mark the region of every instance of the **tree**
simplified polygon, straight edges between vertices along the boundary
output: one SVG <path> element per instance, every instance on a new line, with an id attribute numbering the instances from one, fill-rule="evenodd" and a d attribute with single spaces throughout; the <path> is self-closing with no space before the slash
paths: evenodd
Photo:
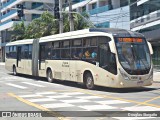
<path id="1" fill-rule="evenodd" d="M 89 19 L 89 15 L 86 13 L 84 13 L 81 15 L 77 13 L 73 13 L 74 26 L 74 30 L 79 30 L 87 28 L 93 27 L 93 25 L 87 21 L 85 20 L 88 19 Z M 68 13 L 66 13 L 62 16 L 64 16 L 64 32 L 69 32 L 70 30 L 69 22 Z"/>
<path id="2" fill-rule="evenodd" d="M 33 20 L 29 25 L 25 27 L 24 22 L 23 20 L 22 23 L 18 24 L 17 24 L 13 27 L 12 36 L 12 40 L 28 39 L 37 38 L 38 38 L 50 35 L 57 34 L 59 33 L 59 21 L 56 20 L 52 14 L 47 11 L 48 12 L 44 12 L 40 17 Z M 85 20 L 82 16 L 76 13 L 74 13 L 73 16 L 74 20 L 74 24 L 75 30 L 80 30 L 86 28 L 92 27 L 92 25 Z M 68 15 L 68 13 L 64 13 L 63 15 L 64 23 L 64 32 L 69 32 L 70 30 Z M 88 14 L 84 14 L 84 16 L 87 20 L 89 18 Z"/>
<path id="3" fill-rule="evenodd" d="M 17 40 L 24 39 L 25 30 L 26 28 L 24 24 L 24 21 L 23 21 L 19 24 L 14 24 L 14 26 L 12 31 L 11 40 L 13 41 Z"/>
<path id="4" fill-rule="evenodd" d="M 28 26 L 25 33 L 25 38 L 39 38 L 44 36 L 48 36 L 49 35 L 58 33 L 57 27 L 58 29 L 57 22 L 54 18 L 54 17 L 51 13 L 47 12 L 45 12 L 40 16 L 42 17 L 33 20 Z"/>

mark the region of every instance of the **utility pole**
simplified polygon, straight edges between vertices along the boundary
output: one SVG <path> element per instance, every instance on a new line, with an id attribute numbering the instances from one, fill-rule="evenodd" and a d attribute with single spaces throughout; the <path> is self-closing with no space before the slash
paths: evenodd
<path id="1" fill-rule="evenodd" d="M 72 0 L 68 0 L 69 8 L 69 15 L 70 27 L 70 31 L 74 31 L 74 24 L 72 12 Z"/>
<path id="2" fill-rule="evenodd" d="M 59 33 L 63 33 L 63 15 L 61 11 L 62 11 L 62 8 L 63 0 L 59 0 L 59 9 L 60 13 L 59 11 L 60 16 L 59 23 Z"/>

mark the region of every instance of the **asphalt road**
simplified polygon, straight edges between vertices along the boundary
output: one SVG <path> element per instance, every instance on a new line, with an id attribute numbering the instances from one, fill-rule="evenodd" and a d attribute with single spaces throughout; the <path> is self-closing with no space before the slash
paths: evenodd
<path id="1" fill-rule="evenodd" d="M 87 120 L 120 120 L 137 120 L 141 119 L 148 120 L 154 119 L 153 120 L 160 119 L 157 115 L 160 116 L 160 82 L 155 82 L 152 86 L 140 88 L 124 89 L 117 89 L 101 87 L 98 87 L 94 90 L 88 90 L 84 88 L 80 85 L 75 83 L 62 81 L 57 81 L 54 83 L 49 83 L 43 78 L 36 78 L 29 76 L 24 75 L 14 76 L 9 72 L 5 70 L 4 65 L 0 65 L 0 111 L 1 111 L 0 115 L 1 117 L 3 112 L 3 119 L 8 120 L 12 119 L 16 119 L 29 116 L 29 119 L 38 119 L 36 120 L 42 119 L 46 120 L 47 119 L 65 119 L 82 120 L 80 119 Z M 16 110 L 20 114 L 13 114 Z M 34 115 L 30 115 L 30 111 L 32 113 L 33 110 Z M 41 116 L 45 116 L 47 117 L 38 118 Z M 138 111 L 143 111 L 142 114 Z M 147 117 L 150 115 L 152 117 Z M 133 113 L 133 111 L 137 111 Z M 9 112 L 8 114 L 5 112 Z M 11 113 L 11 117 L 9 117 Z M 37 112 L 40 111 L 40 113 Z"/>

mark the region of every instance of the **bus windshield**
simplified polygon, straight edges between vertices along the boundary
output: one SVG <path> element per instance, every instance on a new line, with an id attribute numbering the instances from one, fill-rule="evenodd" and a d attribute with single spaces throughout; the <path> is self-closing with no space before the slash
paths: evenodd
<path id="1" fill-rule="evenodd" d="M 147 44 L 144 38 L 115 38 L 116 48 L 117 46 L 118 57 L 120 62 L 122 66 L 128 73 L 133 74 L 137 74 L 134 72 L 138 71 L 149 70 L 151 65 L 151 59 L 149 51 L 149 47 L 148 49 Z"/>

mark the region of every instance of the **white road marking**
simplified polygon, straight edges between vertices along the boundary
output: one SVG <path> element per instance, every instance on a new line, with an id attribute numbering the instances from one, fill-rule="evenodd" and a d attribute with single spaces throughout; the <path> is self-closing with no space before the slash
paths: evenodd
<path id="1" fill-rule="evenodd" d="M 69 93 L 61 93 L 59 94 L 71 95 L 80 95 L 85 93 L 77 92 L 71 92 Z"/>
<path id="2" fill-rule="evenodd" d="M 46 108 L 56 108 L 67 107 L 71 107 L 75 105 L 64 103 L 55 103 L 53 104 L 46 104 L 40 105 Z"/>
<path id="3" fill-rule="evenodd" d="M 18 88 L 22 89 L 26 89 L 27 87 L 22 86 L 10 83 L 6 83 L 7 85 Z"/>
<path id="4" fill-rule="evenodd" d="M 53 98 L 63 98 L 70 97 L 72 96 L 60 95 L 56 95 L 52 96 L 48 96 L 46 97 Z"/>
<path id="5" fill-rule="evenodd" d="M 153 107 L 149 106 L 135 106 L 131 107 L 128 107 L 122 108 L 123 110 L 132 111 L 138 111 L 136 110 L 141 111 L 160 111 L 160 108 Z"/>
<path id="6" fill-rule="evenodd" d="M 55 101 L 55 99 L 47 98 L 39 98 L 37 99 L 27 99 L 28 101 L 33 102 L 44 102 L 51 101 Z"/>
<path id="7" fill-rule="evenodd" d="M 2 79 L 9 80 L 17 80 L 19 78 L 17 77 L 6 77 Z"/>
<path id="8" fill-rule="evenodd" d="M 90 102 L 92 101 L 81 99 L 74 99 L 70 100 L 59 100 L 66 103 L 79 103 Z"/>
<path id="9" fill-rule="evenodd" d="M 43 81 L 37 81 L 37 82 L 50 85 L 58 86 L 62 86 L 62 85 L 54 83 L 51 83 Z"/>
<path id="10" fill-rule="evenodd" d="M 127 102 L 118 100 L 106 100 L 104 101 L 95 101 L 96 103 L 108 105 L 106 104 L 118 104 L 129 103 L 131 102 Z"/>
<path id="11" fill-rule="evenodd" d="M 75 98 L 85 99 L 83 98 L 88 99 L 92 99 L 101 98 L 103 97 L 93 96 L 82 96 L 78 97 Z"/>
<path id="12" fill-rule="evenodd" d="M 41 95 L 31 94 L 29 95 L 20 95 L 19 97 L 25 98 L 34 97 L 43 97 Z"/>
<path id="13" fill-rule="evenodd" d="M 41 85 L 28 82 L 22 82 L 22 83 L 34 86 L 39 87 L 44 87 L 46 86 Z"/>
<path id="14" fill-rule="evenodd" d="M 52 94 L 57 94 L 57 92 L 39 92 L 35 94 L 41 95 L 45 95 Z"/>
<path id="15" fill-rule="evenodd" d="M 81 108 L 86 109 L 90 111 L 95 110 L 95 111 L 98 110 L 103 110 L 112 109 L 116 109 L 116 107 L 114 107 L 106 105 L 86 105 L 82 106 L 78 106 Z"/>

